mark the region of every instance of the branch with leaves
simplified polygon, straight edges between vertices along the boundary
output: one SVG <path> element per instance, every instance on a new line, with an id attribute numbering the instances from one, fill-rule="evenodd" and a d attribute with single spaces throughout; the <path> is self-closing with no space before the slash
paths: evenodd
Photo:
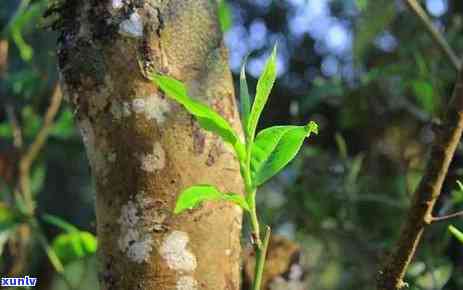
<path id="1" fill-rule="evenodd" d="M 440 128 L 436 131 L 430 157 L 425 173 L 414 194 L 412 204 L 393 253 L 387 258 L 385 263 L 378 276 L 377 285 L 377 290 L 396 290 L 404 288 L 407 284 L 403 280 L 410 263 L 415 254 L 425 228 L 435 220 L 432 214 L 434 206 L 440 194 L 448 169 L 460 140 L 463 129 L 463 72 L 460 72 L 453 93 L 452 101 L 449 103 L 446 119 Z"/>
<path id="2" fill-rule="evenodd" d="M 303 144 L 303 141 L 313 133 L 318 133 L 318 126 L 313 121 L 304 126 L 275 126 L 263 130 L 256 135 L 257 125 L 276 78 L 276 46 L 267 62 L 257 84 L 255 99 L 252 104 L 248 89 L 245 73 L 245 64 L 242 68 L 240 82 L 242 124 L 245 135 L 244 141 L 225 119 L 207 106 L 189 97 L 185 85 L 181 82 L 164 75 L 153 75 L 151 80 L 169 97 L 182 105 L 191 114 L 195 117 L 203 129 L 210 131 L 220 136 L 224 141 L 232 146 L 240 165 L 240 171 L 244 182 L 245 196 L 235 193 L 224 193 L 212 185 L 195 185 L 183 190 L 178 197 L 174 212 L 178 214 L 188 209 L 192 209 L 198 206 L 201 202 L 219 200 L 232 202 L 244 209 L 250 218 L 252 229 L 252 240 L 256 253 L 256 263 L 253 290 L 260 290 L 270 232 L 270 227 L 266 226 L 264 236 L 260 231 L 261 226 L 258 219 L 256 205 L 256 195 L 258 187 L 282 170 L 295 156 Z"/>

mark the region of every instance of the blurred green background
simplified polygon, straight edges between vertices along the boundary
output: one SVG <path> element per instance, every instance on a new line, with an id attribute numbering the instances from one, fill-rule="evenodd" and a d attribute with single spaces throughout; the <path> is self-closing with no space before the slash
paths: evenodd
<path id="1" fill-rule="evenodd" d="M 271 224 L 275 231 L 302 244 L 307 275 L 307 289 L 372 289 L 377 266 L 397 237 L 414 189 L 421 176 L 433 136 L 431 125 L 439 121 L 451 93 L 456 74 L 456 70 L 436 46 L 419 21 L 407 8 L 403 1 L 379 0 L 229 0 L 220 2 L 219 14 L 236 84 L 241 63 L 249 53 L 247 71 L 252 89 L 274 44 L 278 41 L 278 79 L 263 118 L 263 127 L 278 123 L 303 123 L 311 118 L 320 124 L 320 135 L 312 139 L 289 168 L 265 186 L 258 195 L 263 222 Z M 42 16 L 50 3 L 46 0 L 0 0 L 0 243 L 2 276 L 14 273 L 39 277 L 39 289 L 98 289 L 95 253 L 94 189 L 83 145 L 73 123 L 73 113 L 67 103 L 62 104 L 50 129 L 46 145 L 42 147 L 29 172 L 30 191 L 38 213 L 33 217 L 27 216 L 28 202 L 18 199 L 16 185 L 21 175 L 19 166 L 22 154 L 33 143 L 43 126 L 44 117 L 57 84 L 56 53 L 56 33 L 46 28 L 48 24 Z M 429 227 L 406 279 L 414 290 L 463 289 L 463 246 L 447 232 L 448 221 Z M 420 3 L 457 53 L 463 52 L 463 2 L 458 0 L 427 0 Z M 463 174 L 463 151 L 459 147 L 434 214 L 441 215 L 463 210 L 463 193 L 455 183 Z M 31 242 L 24 248 L 20 242 L 25 235 Z M 463 228 L 463 220 L 451 220 L 456 227 Z M 35 226 L 25 229 L 21 224 L 31 220 Z"/>

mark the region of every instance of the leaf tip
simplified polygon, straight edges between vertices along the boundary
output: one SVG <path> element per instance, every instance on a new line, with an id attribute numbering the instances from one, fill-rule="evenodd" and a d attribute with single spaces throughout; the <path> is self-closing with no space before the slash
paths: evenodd
<path id="1" fill-rule="evenodd" d="M 307 137 L 309 137 L 311 133 L 318 134 L 319 132 L 319 127 L 317 123 L 313 121 L 311 121 L 304 127 L 306 127 L 307 135 Z"/>

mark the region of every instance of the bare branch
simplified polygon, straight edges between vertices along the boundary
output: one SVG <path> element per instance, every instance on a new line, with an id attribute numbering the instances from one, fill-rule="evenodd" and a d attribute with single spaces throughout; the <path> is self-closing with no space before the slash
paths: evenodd
<path id="1" fill-rule="evenodd" d="M 19 165 L 19 183 L 20 189 L 31 211 L 32 214 L 33 210 L 33 205 L 32 194 L 30 188 L 30 181 L 29 179 L 30 169 L 34 161 L 39 153 L 43 147 L 48 137 L 50 131 L 53 124 L 53 121 L 60 107 L 62 100 L 62 93 L 59 85 L 56 85 L 51 100 L 50 104 L 46 112 L 42 126 L 40 130 L 36 136 L 34 141 L 28 148 L 21 158 Z"/>
<path id="2" fill-rule="evenodd" d="M 461 65 L 461 61 L 460 59 L 448 43 L 442 34 L 437 29 L 432 22 L 432 21 L 421 6 L 416 0 L 406 0 L 406 2 L 410 8 L 421 21 L 427 31 L 452 64 L 457 71 L 458 71 Z"/>
<path id="3" fill-rule="evenodd" d="M 444 216 L 436 217 L 432 217 L 431 222 L 439 222 L 444 221 L 455 218 L 462 217 L 463 217 L 463 211 L 459 211 L 461 212 L 458 212 L 450 214 Z"/>

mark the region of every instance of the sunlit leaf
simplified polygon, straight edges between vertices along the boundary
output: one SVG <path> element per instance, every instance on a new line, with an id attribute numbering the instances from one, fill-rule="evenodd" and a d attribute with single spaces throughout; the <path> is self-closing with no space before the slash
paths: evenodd
<path id="1" fill-rule="evenodd" d="M 232 24 L 232 17 L 231 8 L 227 1 L 228 0 L 219 0 L 218 9 L 218 13 L 219 21 L 221 28 L 222 31 L 225 32 L 229 30 L 231 28 Z"/>
<path id="2" fill-rule="evenodd" d="M 88 232 L 84 231 L 71 231 L 73 232 L 64 233 L 59 235 L 53 240 L 51 248 L 56 254 L 61 262 L 65 265 L 73 261 L 92 255 L 96 252 L 97 248 L 97 241 L 96 237 L 92 234 Z"/>
<path id="3" fill-rule="evenodd" d="M 416 284 L 425 289 L 443 289 L 444 285 L 447 283 L 451 276 L 452 271 L 452 267 L 449 263 L 438 267 L 433 267 L 427 271 L 422 275 L 416 279 Z"/>
<path id="4" fill-rule="evenodd" d="M 167 96 L 181 104 L 191 114 L 196 117 L 201 126 L 201 127 L 218 135 L 226 142 L 232 145 L 240 161 L 244 159 L 245 151 L 244 146 L 240 140 L 238 135 L 228 122 L 220 115 L 204 104 L 189 97 L 185 85 L 179 81 L 167 76 L 155 75 L 151 78 L 166 94 Z"/>
<path id="5" fill-rule="evenodd" d="M 448 228 L 451 233 L 461 242 L 463 243 L 463 232 L 462 232 L 455 227 L 456 226 L 450 225 Z"/>
<path id="6" fill-rule="evenodd" d="M 64 110 L 56 120 L 50 134 L 55 137 L 61 138 L 64 139 L 71 137 L 74 133 L 74 129 L 73 116 L 71 110 L 67 109 L 65 110 Z"/>
<path id="7" fill-rule="evenodd" d="M 240 76 L 240 106 L 242 125 L 245 131 L 246 129 L 248 124 L 251 107 L 251 103 L 250 96 L 247 83 L 246 76 L 245 68 L 246 64 L 246 60 L 245 60 L 242 66 Z"/>
<path id="8" fill-rule="evenodd" d="M 264 69 L 261 75 L 258 80 L 255 97 L 250 114 L 246 132 L 249 139 L 253 139 L 254 137 L 257 126 L 260 116 L 267 101 L 276 79 L 276 59 L 277 49 L 276 44 L 272 52 L 271 56 L 267 60 Z"/>
<path id="9" fill-rule="evenodd" d="M 213 201 L 224 200 L 232 202 L 249 211 L 249 207 L 243 196 L 237 194 L 231 193 L 223 193 L 215 187 L 211 185 L 195 185 L 184 190 L 179 196 L 177 200 L 176 205 L 174 212 L 177 214 L 189 209 L 193 209 L 199 206 L 202 202 L 207 201 Z"/>
<path id="10" fill-rule="evenodd" d="M 259 186 L 277 173 L 287 165 L 295 156 L 300 149 L 305 138 L 309 137 L 311 133 L 318 134 L 318 127 L 316 123 L 311 122 L 305 126 L 277 126 L 268 128 L 260 132 L 257 136 L 252 148 L 251 161 L 251 175 L 254 186 Z"/>
<path id="11" fill-rule="evenodd" d="M 421 108 L 430 113 L 432 113 L 434 109 L 434 90 L 433 86 L 429 82 L 422 80 L 415 80 L 411 82 L 411 87 L 415 96 L 417 101 Z"/>

